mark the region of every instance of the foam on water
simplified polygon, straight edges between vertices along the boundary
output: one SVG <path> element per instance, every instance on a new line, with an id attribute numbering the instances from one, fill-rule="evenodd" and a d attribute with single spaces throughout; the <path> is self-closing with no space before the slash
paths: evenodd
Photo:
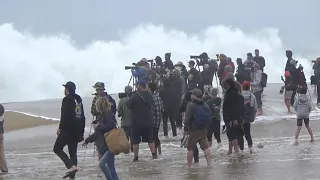
<path id="1" fill-rule="evenodd" d="M 4 24 L 0 26 L 0 58 L 2 63 L 0 67 L 1 74 L 0 79 L 0 102 L 7 102 L 44 99 L 60 97 L 63 90 L 61 84 L 69 80 L 74 81 L 77 85 L 78 93 L 83 96 L 89 95 L 92 91 L 92 85 L 97 81 L 105 81 L 108 92 L 117 92 L 122 91 L 123 87 L 127 84 L 130 76 L 130 72 L 124 70 L 124 66 L 137 61 L 143 57 L 149 58 L 153 58 L 158 55 L 162 56 L 167 52 L 172 52 L 172 58 L 174 62 L 180 61 L 187 62 L 190 54 L 199 54 L 204 51 L 208 52 L 209 56 L 214 57 L 216 53 L 224 53 L 235 59 L 239 57 L 245 58 L 247 52 L 251 52 L 256 48 L 260 49 L 261 53 L 265 58 L 267 62 L 265 70 L 269 75 L 269 82 L 280 82 L 279 76 L 283 74 L 286 59 L 284 46 L 281 41 L 277 29 L 265 28 L 258 32 L 248 34 L 236 28 L 217 25 L 209 27 L 202 31 L 195 34 L 187 34 L 182 30 L 169 29 L 160 25 L 147 24 L 138 26 L 126 32 L 119 41 L 100 41 L 94 42 L 83 49 L 78 49 L 67 35 L 51 35 L 38 37 L 29 33 L 19 32 L 10 24 Z M 295 58 L 306 68 L 307 80 L 312 71 L 309 63 L 306 58 L 299 57 L 295 53 Z"/>
<path id="2" fill-rule="evenodd" d="M 44 116 L 40 116 L 24 112 L 16 111 L 8 110 L 4 110 L 7 112 L 12 112 L 22 114 L 28 116 L 39 118 L 41 118 L 47 120 L 60 121 L 60 119 L 49 117 Z"/>

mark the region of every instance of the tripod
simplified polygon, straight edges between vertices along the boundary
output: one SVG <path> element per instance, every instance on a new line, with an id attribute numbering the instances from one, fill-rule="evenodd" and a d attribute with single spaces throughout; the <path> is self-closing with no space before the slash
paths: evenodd
<path id="1" fill-rule="evenodd" d="M 136 80 L 136 79 L 132 74 L 128 83 L 128 87 L 131 83 L 132 81 L 132 88 L 135 89 L 137 88 L 135 88 Z"/>

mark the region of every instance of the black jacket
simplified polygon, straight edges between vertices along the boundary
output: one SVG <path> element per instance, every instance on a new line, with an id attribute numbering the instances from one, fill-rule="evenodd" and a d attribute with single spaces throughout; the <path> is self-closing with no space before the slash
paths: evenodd
<path id="1" fill-rule="evenodd" d="M 180 78 L 175 78 L 177 79 L 172 79 L 172 82 L 167 84 L 168 85 L 164 85 L 164 88 L 160 90 L 159 94 L 163 102 L 164 110 L 166 113 L 177 112 L 179 108 L 183 94 L 182 93 L 182 89 L 183 83 Z"/>
<path id="2" fill-rule="evenodd" d="M 61 115 L 59 127 L 60 130 L 68 132 L 68 134 L 71 134 L 77 136 L 83 136 L 84 131 L 85 127 L 85 118 L 83 106 L 81 97 L 79 95 L 75 94 L 67 94 L 63 99 L 61 109 Z"/>
<path id="3" fill-rule="evenodd" d="M 140 91 L 142 92 L 137 92 L 131 95 L 126 104 L 126 105 L 131 111 L 132 122 L 132 126 L 133 128 L 138 127 L 138 128 L 143 127 L 153 127 L 154 125 L 154 118 L 152 110 L 152 107 L 154 103 L 154 101 L 151 93 L 147 91 Z"/>
<path id="4" fill-rule="evenodd" d="M 244 97 L 240 94 L 236 88 L 232 87 L 226 91 L 225 97 L 224 95 L 223 110 L 223 118 L 226 125 L 227 125 L 231 124 L 229 123 L 235 120 L 238 120 L 238 123 L 241 124 L 243 120 L 245 108 L 244 107 Z"/>

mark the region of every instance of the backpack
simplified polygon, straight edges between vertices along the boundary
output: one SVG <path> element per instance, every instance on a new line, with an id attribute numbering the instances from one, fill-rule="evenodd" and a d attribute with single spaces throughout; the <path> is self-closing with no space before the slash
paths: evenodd
<path id="1" fill-rule="evenodd" d="M 268 75 L 265 73 L 260 74 L 262 75 L 261 83 L 260 84 L 263 88 L 266 87 L 267 83 Z"/>
<path id="2" fill-rule="evenodd" d="M 204 102 L 204 104 L 200 104 L 196 106 L 196 109 L 194 117 L 194 123 L 199 127 L 205 127 L 211 122 L 212 118 L 210 107 L 209 109 L 205 104 Z"/>
<path id="3" fill-rule="evenodd" d="M 250 103 L 251 101 L 251 94 L 250 92 L 250 96 L 249 100 L 245 100 L 244 103 L 244 120 L 246 121 L 253 122 L 255 117 L 254 107 L 252 107 Z"/>

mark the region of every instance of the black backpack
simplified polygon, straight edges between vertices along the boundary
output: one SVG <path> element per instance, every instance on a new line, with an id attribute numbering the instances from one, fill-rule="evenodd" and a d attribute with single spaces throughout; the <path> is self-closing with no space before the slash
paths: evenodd
<path id="1" fill-rule="evenodd" d="M 262 75 L 261 83 L 260 83 L 263 88 L 266 87 L 267 83 L 268 75 L 265 73 L 260 74 Z"/>
<path id="2" fill-rule="evenodd" d="M 252 107 L 250 103 L 251 101 L 251 93 L 250 91 L 250 96 L 249 100 L 245 100 L 244 103 L 244 120 L 246 121 L 253 122 L 255 117 L 255 112 L 254 107 Z"/>

